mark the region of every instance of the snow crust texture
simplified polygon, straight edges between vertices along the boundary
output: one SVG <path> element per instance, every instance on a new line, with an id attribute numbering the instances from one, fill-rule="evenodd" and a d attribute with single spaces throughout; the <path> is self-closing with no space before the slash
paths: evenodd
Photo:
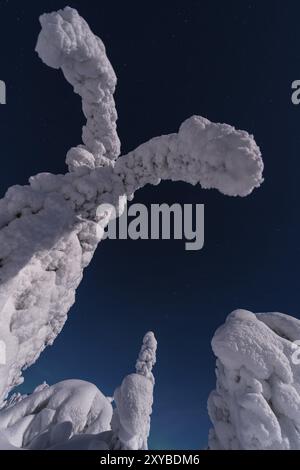
<path id="1" fill-rule="evenodd" d="M 210 449 L 219 449 L 272 450 L 277 449 L 300 450 L 300 349 L 296 342 L 300 340 L 300 320 L 280 313 L 254 314 L 244 310 L 238 310 L 229 315 L 225 324 L 218 329 L 212 341 L 213 350 L 217 358 L 217 388 L 211 394 L 208 401 L 209 414 L 214 427 L 210 432 L 209 445 Z"/>

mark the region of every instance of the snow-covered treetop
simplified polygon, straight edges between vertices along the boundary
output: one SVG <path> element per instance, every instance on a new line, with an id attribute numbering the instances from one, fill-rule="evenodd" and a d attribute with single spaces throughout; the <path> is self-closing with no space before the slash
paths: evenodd
<path id="1" fill-rule="evenodd" d="M 113 445 L 113 449 L 147 449 L 147 442 L 150 430 L 150 419 L 152 411 L 153 397 L 153 390 L 155 381 L 152 372 L 153 367 L 156 361 L 157 342 L 153 332 L 149 332 L 144 336 L 142 346 L 136 364 L 136 373 L 127 375 L 123 380 L 120 386 L 114 391 L 114 399 L 116 406 L 112 421 L 112 428 L 114 436 Z"/>
<path id="2" fill-rule="evenodd" d="M 153 332 L 149 332 L 143 337 L 143 342 L 136 364 L 136 373 L 142 375 L 154 382 L 154 378 L 152 372 L 152 370 L 156 362 L 156 358 L 157 342 Z"/>

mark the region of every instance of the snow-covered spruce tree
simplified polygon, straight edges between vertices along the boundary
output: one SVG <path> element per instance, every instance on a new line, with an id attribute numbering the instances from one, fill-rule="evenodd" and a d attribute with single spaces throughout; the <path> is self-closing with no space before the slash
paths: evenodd
<path id="1" fill-rule="evenodd" d="M 300 337 L 300 320 L 280 313 L 254 314 L 244 310 L 238 310 L 229 315 L 224 325 L 218 329 L 212 341 L 213 350 L 217 358 L 217 388 L 211 394 L 208 401 L 209 414 L 214 427 L 210 432 L 209 441 L 209 449 L 242 450 L 300 450 L 300 350 L 296 343 Z"/>
<path id="2" fill-rule="evenodd" d="M 144 338 L 143 343 L 136 365 L 136 373 L 125 377 L 120 387 L 115 390 L 114 397 L 116 407 L 112 421 L 112 429 L 114 434 L 113 449 L 123 449 L 144 450 L 148 448 L 147 443 L 150 430 L 150 416 L 152 412 L 154 379 L 152 369 L 156 361 L 156 355 L 157 343 L 153 332 L 148 332 Z"/>
<path id="3" fill-rule="evenodd" d="M 157 342 L 153 332 L 149 332 L 144 336 L 143 342 L 136 364 L 136 373 L 140 375 L 144 376 L 150 380 L 154 385 L 154 378 L 152 372 L 152 370 L 156 362 L 156 356 Z"/>
<path id="4" fill-rule="evenodd" d="M 135 191 L 148 183 L 156 184 L 165 179 L 200 185 L 204 188 L 216 188 L 224 194 L 232 196 L 246 196 L 261 184 L 263 167 L 260 151 L 251 135 L 224 124 L 215 124 L 202 117 L 194 116 L 184 122 L 177 133 L 152 139 L 127 155 L 120 157 L 120 145 L 116 130 L 117 115 L 113 95 L 116 84 L 116 76 L 106 55 L 104 45 L 75 10 L 68 7 L 55 13 L 42 15 L 40 19 L 42 28 L 37 43 L 36 50 L 43 62 L 52 68 L 61 69 L 65 77 L 82 99 L 82 108 L 87 120 L 82 133 L 83 144 L 69 150 L 66 159 L 69 171 L 62 175 L 44 173 L 31 177 L 27 186 L 12 186 L 0 202 L 0 340 L 6 343 L 7 363 L 0 366 L 0 402 L 4 400 L 10 390 L 21 382 L 22 370 L 35 362 L 45 347 L 53 342 L 65 323 L 68 311 L 74 302 L 76 289 L 81 281 L 84 268 L 88 265 L 103 234 L 103 229 L 113 214 L 98 209 L 101 204 L 109 203 L 118 207 L 120 214 L 127 199 L 131 199 Z"/>

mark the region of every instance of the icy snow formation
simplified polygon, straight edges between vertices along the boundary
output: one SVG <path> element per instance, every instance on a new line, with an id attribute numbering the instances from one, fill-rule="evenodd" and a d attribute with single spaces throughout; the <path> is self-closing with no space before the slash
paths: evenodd
<path id="1" fill-rule="evenodd" d="M 150 417 L 152 410 L 154 380 L 152 373 L 152 368 L 155 363 L 156 348 L 157 344 L 153 333 L 149 332 L 145 336 L 137 364 L 137 373 L 126 376 L 121 385 L 115 392 L 114 399 L 116 407 L 113 412 L 111 400 L 104 396 L 95 385 L 79 380 L 66 380 L 50 387 L 45 383 L 35 389 L 31 395 L 23 397 L 19 395 L 8 402 L 0 412 L 0 449 L 96 449 L 100 450 L 115 449 L 147 449 L 147 440 L 150 428 Z"/>
<path id="2" fill-rule="evenodd" d="M 244 310 L 237 310 L 228 316 L 225 324 L 218 329 L 212 341 L 213 350 L 217 358 L 217 388 L 209 395 L 208 408 L 214 428 L 210 433 L 209 444 L 211 449 L 271 450 L 275 449 L 300 450 L 300 351 L 295 342 L 300 340 L 300 320 L 280 313 L 254 314 Z"/>
<path id="3" fill-rule="evenodd" d="M 82 278 L 83 270 L 89 263 L 97 246 L 103 235 L 103 229 L 113 214 L 98 209 L 103 202 L 113 204 L 121 212 L 127 198 L 132 198 L 134 191 L 148 183 L 158 184 L 161 179 L 179 180 L 193 184 L 200 183 L 203 188 L 215 188 L 225 194 L 233 196 L 245 196 L 261 184 L 263 167 L 259 149 L 251 135 L 224 124 L 214 124 L 206 119 L 196 116 L 184 121 L 178 133 L 153 139 L 126 155 L 119 158 L 120 147 L 116 129 L 117 116 L 113 98 L 116 82 L 116 78 L 101 40 L 93 34 L 87 24 L 74 9 L 68 7 L 55 13 L 42 15 L 40 19 L 42 28 L 38 40 L 36 49 L 40 57 L 48 66 L 61 69 L 64 75 L 81 97 L 83 110 L 87 120 L 82 133 L 83 144 L 69 150 L 66 159 L 69 171 L 63 175 L 44 173 L 31 177 L 27 186 L 12 186 L 0 202 L 0 339 L 6 343 L 7 360 L 6 365 L 0 365 L 0 403 L 11 389 L 21 382 L 22 370 L 35 362 L 45 347 L 53 342 L 65 323 L 68 311 L 74 302 L 76 289 Z"/>

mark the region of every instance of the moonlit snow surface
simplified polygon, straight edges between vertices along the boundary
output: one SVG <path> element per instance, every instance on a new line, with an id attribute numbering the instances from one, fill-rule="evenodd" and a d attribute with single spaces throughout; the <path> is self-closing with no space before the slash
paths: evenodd
<path id="1" fill-rule="evenodd" d="M 211 449 L 239 449 L 254 450 L 285 449 L 300 450 L 300 349 L 295 342 L 300 340 L 300 321 L 287 315 L 276 313 L 255 314 L 242 310 L 237 310 L 228 317 L 226 323 L 218 329 L 212 341 L 213 350 L 217 358 L 217 388 L 210 395 L 208 403 L 209 412 L 214 428 L 210 433 L 209 445 Z"/>

